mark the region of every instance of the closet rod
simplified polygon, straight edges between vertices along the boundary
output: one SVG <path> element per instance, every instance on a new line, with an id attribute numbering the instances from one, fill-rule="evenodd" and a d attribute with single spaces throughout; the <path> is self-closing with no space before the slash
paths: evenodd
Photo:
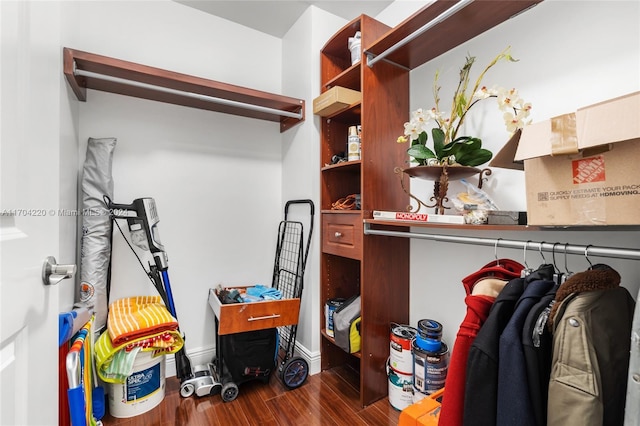
<path id="1" fill-rule="evenodd" d="M 226 99 L 173 89 L 125 79 L 105 75 L 76 68 L 74 61 L 74 68 L 73 72 L 74 76 L 81 76 L 103 80 L 132 86 L 191 98 L 203 101 L 241 108 L 298 119 L 302 119 L 303 115 L 302 111 L 298 112 L 294 112 L 255 105 Z"/>
<path id="2" fill-rule="evenodd" d="M 367 64 L 370 68 L 377 62 L 383 59 L 401 47 L 418 37 L 422 34 L 436 25 L 444 21 L 474 1 L 472 0 L 462 0 L 449 8 L 433 19 L 428 22 L 424 25 L 384 51 L 377 55 L 367 53 Z"/>
<path id="3" fill-rule="evenodd" d="M 529 249 L 550 252 L 554 252 L 557 254 L 569 254 L 582 255 L 587 257 L 594 256 L 625 259 L 640 260 L 640 250 L 624 248 L 576 245 L 572 244 L 539 242 L 529 241 L 512 240 L 499 238 L 495 239 L 474 237 L 446 235 L 380 230 L 371 228 L 371 224 L 364 223 L 364 235 L 374 235 L 398 237 L 422 239 L 437 241 L 463 244 L 482 245 L 496 247 Z"/>

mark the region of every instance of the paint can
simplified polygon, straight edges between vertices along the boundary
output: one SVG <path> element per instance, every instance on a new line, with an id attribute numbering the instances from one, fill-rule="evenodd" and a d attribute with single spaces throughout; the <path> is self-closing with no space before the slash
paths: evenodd
<path id="1" fill-rule="evenodd" d="M 413 385 L 418 391 L 427 395 L 444 387 L 449 363 L 449 349 L 445 342 L 441 342 L 442 330 L 442 326 L 439 322 L 432 320 L 427 319 L 418 321 L 418 333 L 412 342 L 413 364 Z"/>
<path id="2" fill-rule="evenodd" d="M 328 300 L 325 305 L 325 327 L 327 335 L 331 337 L 335 337 L 334 330 L 333 315 L 336 309 L 343 305 L 346 299 L 342 298 L 334 298 Z"/>
<path id="3" fill-rule="evenodd" d="M 401 411 L 413 403 L 413 378 L 412 374 L 406 374 L 396 371 L 390 367 L 389 362 L 387 363 L 388 385 L 388 399 L 391 406 L 396 410 Z"/>
<path id="4" fill-rule="evenodd" d="M 422 392 L 415 388 L 415 386 L 414 385 L 413 392 L 413 399 L 412 401 L 414 404 L 419 402 L 423 399 L 428 396 L 427 394 Z"/>
<path id="5" fill-rule="evenodd" d="M 148 352 L 139 352 L 136 356 L 132 370 L 132 374 L 127 377 L 124 383 L 108 383 L 109 414 L 117 418 L 126 418 L 133 417 L 151 410 L 161 403 L 164 398 L 165 392 L 165 355 L 153 357 L 153 351 Z"/>
<path id="6" fill-rule="evenodd" d="M 416 328 L 405 325 L 400 325 L 392 323 L 390 335 L 390 365 L 392 369 L 403 374 L 412 374 L 413 368 L 413 358 L 411 346 L 411 342 L 416 336 L 418 332 Z"/>

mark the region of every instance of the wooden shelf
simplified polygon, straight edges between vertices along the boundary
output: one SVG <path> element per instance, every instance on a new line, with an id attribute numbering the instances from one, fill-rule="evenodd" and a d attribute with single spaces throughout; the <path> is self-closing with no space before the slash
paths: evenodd
<path id="1" fill-rule="evenodd" d="M 418 36 L 387 56 L 385 60 L 409 69 L 414 69 L 440 55 L 467 41 L 541 2 L 543 0 L 521 0 L 515 1 L 493 0 L 475 0 L 452 16 Z M 443 0 L 438 0 L 423 8 L 399 24 L 365 50 L 365 54 L 379 55 L 415 32 L 459 1 Z"/>
<path id="2" fill-rule="evenodd" d="M 162 102 L 276 122 L 280 122 L 280 131 L 284 132 L 305 119 L 305 100 L 298 99 L 219 82 L 90 53 L 64 47 L 63 52 L 64 74 L 78 100 L 87 101 L 87 88 Z M 76 70 L 100 75 L 77 75 Z M 245 109 L 240 103 L 255 107 L 262 110 Z M 231 104 L 212 102 L 210 98 L 220 99 Z M 293 113 L 298 117 L 289 117 L 286 113 Z M 99 78 L 105 75 L 107 79 Z"/>
<path id="3" fill-rule="evenodd" d="M 555 226 L 523 225 L 490 225 L 486 224 L 482 225 L 464 224 L 447 224 L 431 223 L 388 221 L 377 219 L 364 219 L 363 222 L 372 226 L 379 225 L 379 226 L 400 228 L 403 230 L 410 228 L 441 229 L 455 229 L 473 231 L 587 231 L 628 232 L 635 232 L 640 231 L 640 225 L 577 225 Z"/>
<path id="4" fill-rule="evenodd" d="M 323 328 L 321 331 L 322 336 L 334 345 L 338 346 L 337 345 L 334 338 L 328 335 L 326 331 L 327 330 Z M 361 358 L 361 353 L 359 352 L 354 352 L 356 353 L 352 353 L 348 354 L 350 355 L 357 358 Z"/>
<path id="5" fill-rule="evenodd" d="M 328 165 L 321 168 L 321 171 L 328 171 L 330 170 L 337 171 L 335 170 L 342 171 L 349 169 L 359 169 L 361 164 L 361 160 L 351 160 L 353 161 L 348 161 L 331 165 Z"/>
<path id="6" fill-rule="evenodd" d="M 365 219 L 364 222 L 374 226 L 376 225 L 388 227 L 407 228 L 419 228 L 442 229 L 457 229 L 477 231 L 530 231 L 541 230 L 542 228 L 538 226 L 518 225 L 492 225 L 454 224 L 432 223 L 425 223 L 405 221 L 404 222 L 394 221 L 388 221 L 377 219 Z"/>
<path id="7" fill-rule="evenodd" d="M 360 90 L 360 74 L 361 62 L 358 62 L 324 84 L 324 89 L 327 90 L 335 86 L 345 87 L 354 90 Z"/>

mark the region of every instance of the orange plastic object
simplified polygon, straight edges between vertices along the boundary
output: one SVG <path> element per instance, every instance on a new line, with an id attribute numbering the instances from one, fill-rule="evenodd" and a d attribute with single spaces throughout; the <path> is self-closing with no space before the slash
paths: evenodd
<path id="1" fill-rule="evenodd" d="M 437 426 L 439 419 L 441 404 L 441 399 L 444 392 L 444 387 L 418 402 L 411 405 L 402 410 L 399 419 L 398 426 Z"/>

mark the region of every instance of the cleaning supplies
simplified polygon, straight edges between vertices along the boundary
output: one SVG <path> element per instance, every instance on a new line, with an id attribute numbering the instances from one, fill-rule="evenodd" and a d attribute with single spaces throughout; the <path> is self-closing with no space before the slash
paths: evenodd
<path id="1" fill-rule="evenodd" d="M 351 61 L 353 65 L 360 61 L 361 53 L 361 32 L 357 31 L 353 37 L 348 37 L 348 47 L 350 51 L 351 55 Z"/>
<path id="2" fill-rule="evenodd" d="M 361 141 L 358 130 L 358 126 L 349 126 L 349 133 L 347 143 L 347 153 L 348 161 L 355 161 L 361 159 Z"/>

